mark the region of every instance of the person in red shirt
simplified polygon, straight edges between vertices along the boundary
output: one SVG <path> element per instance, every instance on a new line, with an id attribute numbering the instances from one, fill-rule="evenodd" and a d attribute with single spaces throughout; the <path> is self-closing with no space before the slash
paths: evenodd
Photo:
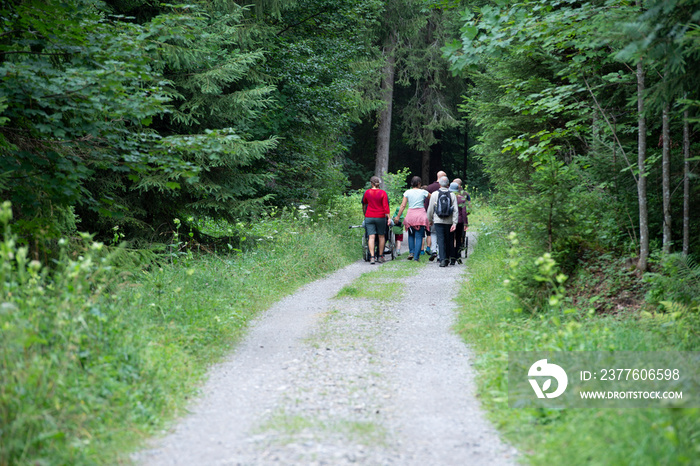
<path id="1" fill-rule="evenodd" d="M 365 218 L 365 226 L 368 237 L 368 244 L 371 256 L 370 259 L 370 264 L 375 264 L 375 235 L 379 235 L 379 255 L 376 259 L 381 263 L 385 262 L 383 254 L 386 240 L 386 229 L 390 223 L 390 212 L 387 191 L 380 189 L 381 179 L 374 175 L 370 180 L 371 188 L 366 191 L 363 196 L 362 201 Z"/>

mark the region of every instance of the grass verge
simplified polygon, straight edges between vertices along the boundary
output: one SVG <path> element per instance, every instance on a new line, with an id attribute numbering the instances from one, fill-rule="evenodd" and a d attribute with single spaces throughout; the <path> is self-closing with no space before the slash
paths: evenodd
<path id="1" fill-rule="evenodd" d="M 53 268 L 27 259 L 27 248 L 18 247 L 9 226 L 9 206 L 3 206 L 4 240 L 0 242 L 0 438 L 0 465 L 85 465 L 129 463 L 124 453 L 142 447 L 144 438 L 160 433 L 170 420 L 177 416 L 195 393 L 208 367 L 228 352 L 239 341 L 251 319 L 287 293 L 361 257 L 360 236 L 346 227 L 352 222 L 341 216 L 331 221 L 308 218 L 269 218 L 268 223 L 250 227 L 265 232 L 260 245 L 243 254 L 199 256 L 184 252 L 150 264 L 125 270 L 114 267 L 114 255 L 125 253 L 91 241 L 87 235 L 79 256 L 64 249 Z"/>
<path id="2" fill-rule="evenodd" d="M 684 332 L 675 330 L 674 326 L 630 314 L 607 315 L 583 313 L 567 315 L 546 312 L 534 315 L 513 312 L 515 306 L 504 286 L 509 245 L 504 233 L 498 230 L 496 220 L 487 210 L 478 211 L 473 224 L 479 233 L 478 245 L 469 258 L 470 276 L 458 298 L 460 313 L 456 329 L 475 352 L 475 365 L 478 371 L 478 391 L 492 421 L 523 454 L 525 460 L 533 464 L 642 465 L 698 464 L 700 453 L 700 413 L 698 409 L 578 409 L 556 410 L 534 409 L 510 409 L 507 403 L 507 373 L 508 351 L 593 351 L 608 350 L 651 351 L 698 350 L 698 342 L 690 344 Z"/>
<path id="3" fill-rule="evenodd" d="M 423 265 L 412 261 L 403 261 L 396 259 L 384 264 L 370 267 L 372 270 L 362 274 L 350 284 L 343 287 L 336 296 L 336 298 L 365 298 L 377 300 L 391 300 L 396 296 L 404 292 L 405 285 L 392 280 L 413 276 L 417 268 Z"/>

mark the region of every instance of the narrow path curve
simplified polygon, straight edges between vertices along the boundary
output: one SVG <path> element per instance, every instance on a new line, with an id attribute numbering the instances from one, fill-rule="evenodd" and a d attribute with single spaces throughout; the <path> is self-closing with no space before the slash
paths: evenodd
<path id="1" fill-rule="evenodd" d="M 146 465 L 341 465 L 505 465 L 517 463 L 517 451 L 503 443 L 485 418 L 475 395 L 469 349 L 451 330 L 455 314 L 454 301 L 460 281 L 465 279 L 466 265 L 443 268 L 431 263 L 407 271 L 397 262 L 372 266 L 360 261 L 306 286 L 281 301 L 254 322 L 246 340 L 225 362 L 213 367 L 201 397 L 169 435 L 155 442 L 153 448 L 134 455 L 135 462 Z M 369 279 L 361 274 L 385 267 L 389 277 L 374 281 L 387 299 L 335 298 L 344 285 L 362 285 Z"/>

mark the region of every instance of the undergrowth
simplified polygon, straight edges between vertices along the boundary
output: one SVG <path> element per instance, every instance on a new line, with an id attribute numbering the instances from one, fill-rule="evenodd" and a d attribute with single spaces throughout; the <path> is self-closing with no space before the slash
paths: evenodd
<path id="1" fill-rule="evenodd" d="M 604 350 L 651 351 L 699 350 L 700 342 L 688 329 L 697 329 L 697 314 L 672 317 L 669 313 L 629 312 L 596 312 L 597 305 L 575 307 L 576 300 L 557 302 L 536 312 L 515 312 L 520 305 L 504 282 L 509 277 L 510 247 L 506 232 L 500 230 L 497 221 L 487 209 L 480 209 L 472 219 L 479 233 L 477 247 L 469 259 L 470 276 L 458 298 L 460 313 L 456 329 L 475 352 L 479 392 L 493 422 L 532 464 L 614 465 L 696 464 L 700 453 L 700 412 L 697 408 L 683 409 L 581 409 L 551 410 L 531 408 L 513 409 L 507 404 L 508 351 L 600 351 Z M 536 260 L 524 256 L 522 260 Z"/>
<path id="2" fill-rule="evenodd" d="M 186 231 L 175 236 L 164 254 L 145 254 L 95 242 L 85 234 L 78 245 L 62 240 L 58 260 L 50 266 L 28 259 L 28 248 L 19 247 L 10 227 L 11 211 L 8 203 L 3 205 L 0 220 L 5 232 L 0 247 L 0 285 L 0 465 L 87 465 L 129 462 L 123 453 L 141 447 L 144 438 L 159 432 L 182 411 L 189 397 L 193 396 L 208 366 L 226 354 L 238 342 L 252 317 L 302 284 L 314 280 L 361 257 L 360 239 L 347 228 L 361 216 L 358 199 L 338 199 L 332 210 L 315 213 L 288 211 L 238 228 L 250 232 L 256 243 L 243 252 L 233 247 L 220 254 L 198 254 L 188 248 Z"/>

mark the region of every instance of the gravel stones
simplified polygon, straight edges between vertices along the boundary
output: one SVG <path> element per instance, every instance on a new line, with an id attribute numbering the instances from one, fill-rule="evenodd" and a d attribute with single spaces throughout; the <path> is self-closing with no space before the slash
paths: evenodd
<path id="1" fill-rule="evenodd" d="M 401 278 L 381 278 L 389 283 L 400 282 L 402 292 L 380 299 L 334 298 L 341 288 L 352 283 L 361 286 L 367 276 L 355 282 L 363 273 L 394 266 L 391 262 L 371 268 L 366 262 L 358 262 L 306 286 L 282 300 L 256 320 L 243 344 L 224 362 L 212 368 L 201 397 L 169 435 L 156 441 L 153 448 L 134 455 L 135 462 L 150 465 L 467 465 L 516 464 L 517 451 L 503 443 L 483 415 L 475 394 L 468 347 L 451 331 L 455 313 L 453 301 L 468 265 L 439 268 L 433 263 L 415 267 L 415 274 Z"/>

